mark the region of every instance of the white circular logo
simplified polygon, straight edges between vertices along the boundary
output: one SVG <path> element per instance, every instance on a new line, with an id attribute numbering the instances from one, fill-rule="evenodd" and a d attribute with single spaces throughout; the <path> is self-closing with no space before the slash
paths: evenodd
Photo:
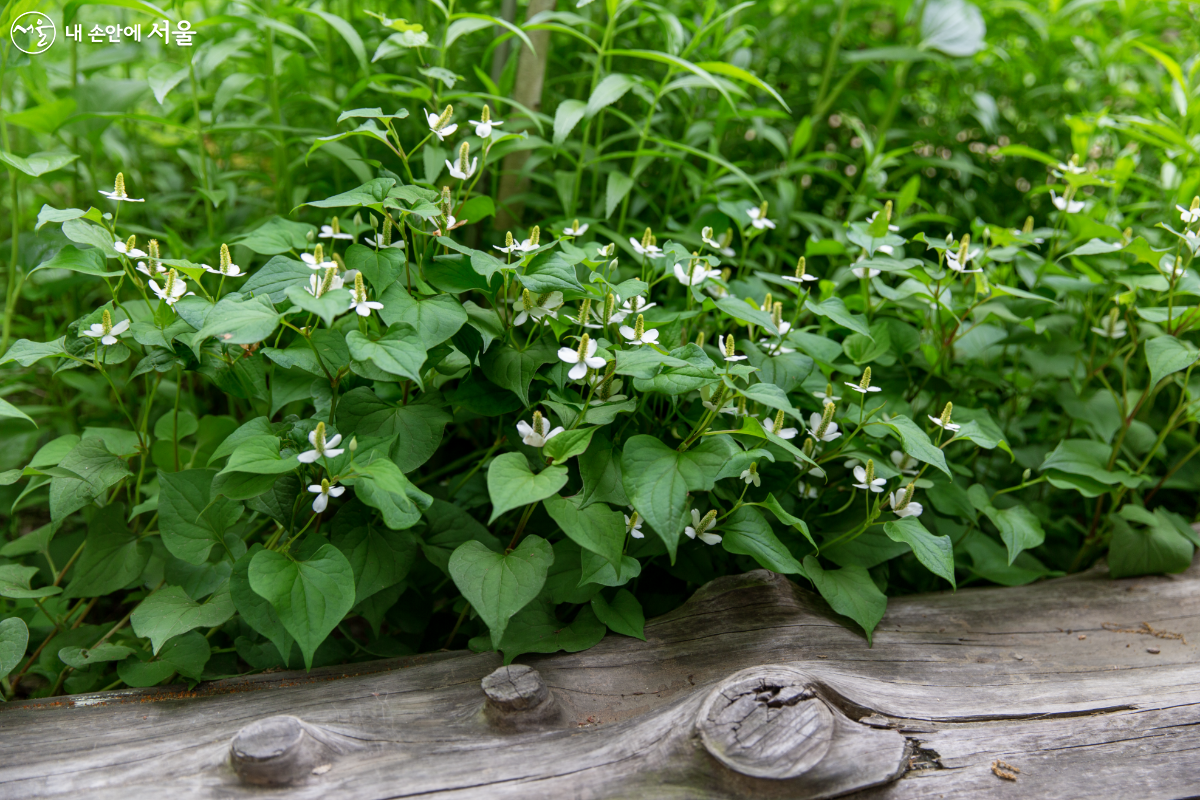
<path id="1" fill-rule="evenodd" d="M 56 37 L 56 26 L 50 18 L 41 12 L 26 12 L 18 17 L 14 22 L 10 31 L 10 37 L 14 45 L 22 52 L 33 55 L 42 53 L 49 49 Z"/>

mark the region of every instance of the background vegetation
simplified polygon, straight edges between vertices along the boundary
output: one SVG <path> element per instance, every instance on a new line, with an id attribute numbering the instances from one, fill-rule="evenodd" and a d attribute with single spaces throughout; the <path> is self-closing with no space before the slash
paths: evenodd
<path id="1" fill-rule="evenodd" d="M 205 678 L 462 646 L 520 652 L 585 648 L 609 631 L 632 636 L 714 576 L 764 566 L 808 581 L 869 636 L 891 595 L 985 582 L 1016 585 L 1107 560 L 1116 575 L 1181 570 L 1191 561 L 1199 480 L 1193 382 L 1196 222 L 1179 221 L 1197 191 L 1197 23 L 1185 2 L 745 2 L 397 2 L 370 8 L 351 2 L 9 3 L 0 22 L 40 9 L 60 25 L 54 47 L 33 57 L 0 42 L 0 157 L 5 163 L 0 448 L 0 672 L 6 697 Z M 386 307 L 367 317 L 339 308 L 300 296 L 316 244 Z M 572 381 L 554 352 L 587 332 L 629 397 L 582 413 L 603 389 Z M 113 236 L 158 254 L 200 296 L 159 304 L 132 260 L 112 249 Z M 657 303 L 644 314 L 662 349 L 628 345 L 604 311 L 607 294 Z M 868 461 L 892 493 L 913 481 L 922 515 L 898 517 L 852 471 Z M 358 448 L 316 468 L 295 463 L 319 421 Z M 516 431 L 536 411 L 567 432 L 541 452 Z M 305 486 L 340 475 L 354 488 L 317 515 Z M 534 302 L 567 303 L 547 327 L 515 323 L 527 288 Z M 683 536 L 692 512 L 718 511 L 719 546 Z M 827 384 L 839 396 L 840 441 L 817 437 Z M 192 47 L 147 37 L 153 23 L 191 21 Z M 84 334 L 106 315 L 133 325 L 111 348 Z M 416 342 L 421 357 L 406 369 L 380 352 L 385 338 Z M 94 26 L 142 25 L 142 41 L 91 41 Z M 207 276 L 224 243 L 246 278 Z M 481 163 L 468 181 L 451 177 L 462 142 Z M 715 273 L 693 288 L 680 283 L 696 252 Z M 405 248 L 365 247 L 390 217 Z M 634 509 L 648 522 L 643 539 L 612 529 Z M 492 248 L 532 237 L 547 250 L 504 256 Z M 105 200 L 119 172 L 136 203 Z M 818 282 L 788 283 L 801 255 Z M 448 105 L 456 134 L 430 131 Z M 723 362 L 724 335 L 748 361 Z M 668 255 L 646 258 L 647 228 Z M 475 128 L 486 108 L 498 124 L 489 136 Z M 936 425 L 949 401 L 958 432 Z M 854 393 L 868 366 L 876 393 Z M 743 416 L 710 413 L 714 396 Z M 581 327 L 585 299 L 601 329 Z M 355 239 L 320 238 L 321 225 Z M 741 479 L 753 462 L 762 484 Z"/>

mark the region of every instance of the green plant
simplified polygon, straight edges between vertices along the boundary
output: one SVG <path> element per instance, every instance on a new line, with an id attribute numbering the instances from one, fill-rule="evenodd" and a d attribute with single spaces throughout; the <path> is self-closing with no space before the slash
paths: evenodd
<path id="1" fill-rule="evenodd" d="M 704 581 L 760 566 L 806 581 L 870 638 L 891 594 L 946 589 L 981 580 L 1013 586 L 1106 560 L 1114 576 L 1182 570 L 1194 549 L 1196 323 L 1194 131 L 1198 61 L 1179 63 L 1163 42 L 1133 44 L 1113 33 L 1125 20 L 1002 7 L 986 18 L 962 1 L 917 4 L 783 5 L 761 31 L 750 27 L 752 4 L 607 2 L 536 14 L 519 26 L 488 5 L 403 4 L 403 20 L 326 6 L 220 6 L 195 28 L 224 34 L 153 62 L 122 50 L 108 62 L 72 42 L 66 64 L 3 53 L 1 129 L 11 191 L 4 336 L 2 489 L 9 535 L 0 552 L 0 668 L 8 697 L 327 664 L 466 645 L 504 655 L 588 648 L 608 632 L 643 637 L 645 616 L 669 611 Z M 1085 73 L 1074 56 L 999 63 L 997 42 L 1013 43 L 1040 19 L 1055 48 L 1082 23 L 1096 58 Z M 542 69 L 542 111 L 513 101 L 518 75 Z M 1016 101 L 1039 83 L 1071 109 Z M 1157 32 L 1172 29 L 1174 12 L 1157 8 L 1137 17 Z M 540 223 L 507 231 L 484 226 L 498 215 Z M 825 26 L 830 38 L 793 44 L 797 31 Z M 1064 73 L 1088 91 L 1058 91 Z M 143 4 L 113 14 L 162 14 Z"/>

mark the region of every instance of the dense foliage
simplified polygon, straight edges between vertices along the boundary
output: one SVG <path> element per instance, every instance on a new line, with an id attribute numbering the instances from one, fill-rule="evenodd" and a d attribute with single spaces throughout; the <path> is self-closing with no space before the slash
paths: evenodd
<path id="1" fill-rule="evenodd" d="M 670 611 L 708 579 L 763 566 L 811 586 L 869 641 L 891 595 L 988 582 L 1014 586 L 1106 561 L 1113 576 L 1180 571 L 1192 561 L 1197 507 L 1197 277 L 1200 93 L 1195 25 L 1183 3 L 970 4 L 965 0 L 811 3 L 598 0 L 567 9 L 539 0 L 505 20 L 500 2 L 394 2 L 376 12 L 346 2 L 72 3 L 50 15 L 84 32 L 37 56 L 0 43 L 0 159 L 7 165 L 5 305 L 0 362 L 0 509 L 0 690 L 8 698 L 320 665 L 455 647 L 521 653 L 587 649 L 609 632 L 641 638 L 646 617 Z M 195 41 L 92 41 L 94 25 L 154 23 L 191 21 Z M 37 3 L 8 2 L 2 29 Z"/>

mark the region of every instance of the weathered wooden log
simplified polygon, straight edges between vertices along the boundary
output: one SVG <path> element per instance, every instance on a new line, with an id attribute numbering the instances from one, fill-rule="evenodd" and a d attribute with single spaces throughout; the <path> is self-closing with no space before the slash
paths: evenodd
<path id="1" fill-rule="evenodd" d="M 820 598 L 773 573 L 758 571 L 709 583 L 681 608 L 646 625 L 647 642 L 611 635 L 587 652 L 522 658 L 526 665 L 501 668 L 495 654 L 443 653 L 299 673 L 277 673 L 179 688 L 111 692 L 10 704 L 0 709 L 0 798 L 232 798 L 258 796 L 271 783 L 270 796 L 304 798 L 486 797 L 490 798 L 749 797 L 906 799 L 944 797 L 1185 798 L 1200 792 L 1200 669 L 1194 644 L 1200 640 L 1200 567 L 1181 575 L 1111 581 L 1100 571 L 1019 588 L 991 588 L 893 599 L 870 648 L 861 635 L 840 624 Z"/>

